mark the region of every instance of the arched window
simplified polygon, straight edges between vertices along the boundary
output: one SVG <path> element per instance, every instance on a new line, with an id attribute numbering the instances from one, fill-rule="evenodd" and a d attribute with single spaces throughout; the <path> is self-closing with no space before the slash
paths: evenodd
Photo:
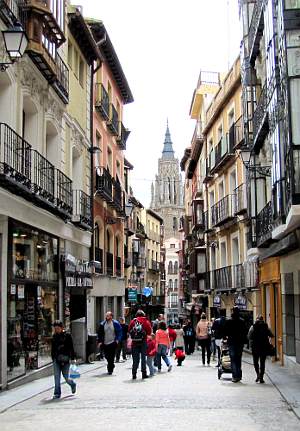
<path id="1" fill-rule="evenodd" d="M 174 290 L 176 290 L 178 286 L 178 281 L 176 278 L 174 281 Z"/>
<path id="2" fill-rule="evenodd" d="M 174 266 L 174 274 L 178 274 L 178 263 L 179 262 L 175 261 Z"/>
<path id="3" fill-rule="evenodd" d="M 169 261 L 168 266 L 168 274 L 172 274 L 173 272 L 173 265 L 172 261 Z"/>
<path id="4" fill-rule="evenodd" d="M 171 278 L 169 281 L 169 289 L 171 289 L 172 291 L 173 287 L 173 281 Z"/>

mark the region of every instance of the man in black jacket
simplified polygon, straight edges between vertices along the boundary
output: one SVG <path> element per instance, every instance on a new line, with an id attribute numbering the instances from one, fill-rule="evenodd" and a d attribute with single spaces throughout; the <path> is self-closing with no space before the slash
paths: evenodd
<path id="1" fill-rule="evenodd" d="M 224 330 L 224 334 L 228 340 L 229 353 L 231 360 L 232 376 L 232 380 L 234 383 L 239 382 L 242 378 L 242 370 L 241 366 L 243 349 L 244 345 L 247 341 L 247 329 L 244 320 L 240 316 L 239 309 L 236 305 L 233 309 L 232 315 L 230 319 L 226 321 Z"/>
<path id="2" fill-rule="evenodd" d="M 69 379 L 69 375 L 70 361 L 75 359 L 75 355 L 74 350 L 72 336 L 64 331 L 63 323 L 58 320 L 53 323 L 54 329 L 54 334 L 52 339 L 52 343 L 51 356 L 53 361 L 55 386 L 53 399 L 59 399 L 61 396 L 61 372 L 65 380 L 71 388 L 73 395 L 76 391 L 76 384 L 73 380 Z"/>

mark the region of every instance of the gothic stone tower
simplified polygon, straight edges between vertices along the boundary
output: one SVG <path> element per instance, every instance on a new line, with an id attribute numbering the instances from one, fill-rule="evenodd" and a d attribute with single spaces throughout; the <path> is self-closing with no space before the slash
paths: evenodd
<path id="1" fill-rule="evenodd" d="M 182 184 L 179 166 L 179 161 L 175 157 L 168 124 L 167 122 L 164 145 L 162 153 L 162 157 L 158 160 L 158 173 L 155 179 L 155 187 L 152 182 L 151 193 L 151 208 L 163 218 L 164 222 L 164 232 L 165 240 L 169 238 L 179 238 L 179 233 L 178 233 L 180 217 L 184 214 L 183 198 L 182 191 Z"/>

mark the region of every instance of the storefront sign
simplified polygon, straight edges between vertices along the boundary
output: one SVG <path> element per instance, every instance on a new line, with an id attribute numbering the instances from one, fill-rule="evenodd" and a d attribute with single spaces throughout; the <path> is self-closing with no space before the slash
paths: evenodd
<path id="1" fill-rule="evenodd" d="M 213 299 L 213 307 L 220 308 L 221 306 L 221 296 L 219 295 L 215 295 Z"/>
<path id="2" fill-rule="evenodd" d="M 93 288 L 92 277 L 92 269 L 87 261 L 80 260 L 69 254 L 65 255 L 67 256 L 63 256 L 62 261 L 63 269 L 65 276 L 66 287 Z"/>
<path id="3" fill-rule="evenodd" d="M 242 310 L 246 310 L 247 308 L 247 298 L 243 295 L 240 294 L 234 298 L 234 305 L 238 307 Z"/>
<path id="4" fill-rule="evenodd" d="M 128 288 L 128 301 L 131 302 L 137 302 L 137 289 L 133 288 Z"/>

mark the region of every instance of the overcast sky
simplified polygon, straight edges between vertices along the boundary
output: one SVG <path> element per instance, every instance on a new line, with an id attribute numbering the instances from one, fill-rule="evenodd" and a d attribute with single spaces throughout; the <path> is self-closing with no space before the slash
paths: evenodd
<path id="1" fill-rule="evenodd" d="M 157 172 L 157 163 L 162 151 L 166 127 L 166 122 L 168 117 L 171 135 L 176 156 L 180 160 L 186 147 L 190 145 L 195 123 L 189 117 L 189 109 L 193 93 L 196 86 L 200 70 L 226 72 L 229 66 L 239 54 L 240 36 L 238 18 L 238 0 L 105 0 L 73 0 L 72 4 L 82 4 L 84 16 L 94 17 L 103 21 L 116 51 L 134 97 L 134 102 L 124 107 L 124 125 L 132 131 L 127 142 L 126 158 L 135 166 L 130 176 L 135 196 L 147 207 L 150 203 L 150 193 L 151 183 Z"/>

